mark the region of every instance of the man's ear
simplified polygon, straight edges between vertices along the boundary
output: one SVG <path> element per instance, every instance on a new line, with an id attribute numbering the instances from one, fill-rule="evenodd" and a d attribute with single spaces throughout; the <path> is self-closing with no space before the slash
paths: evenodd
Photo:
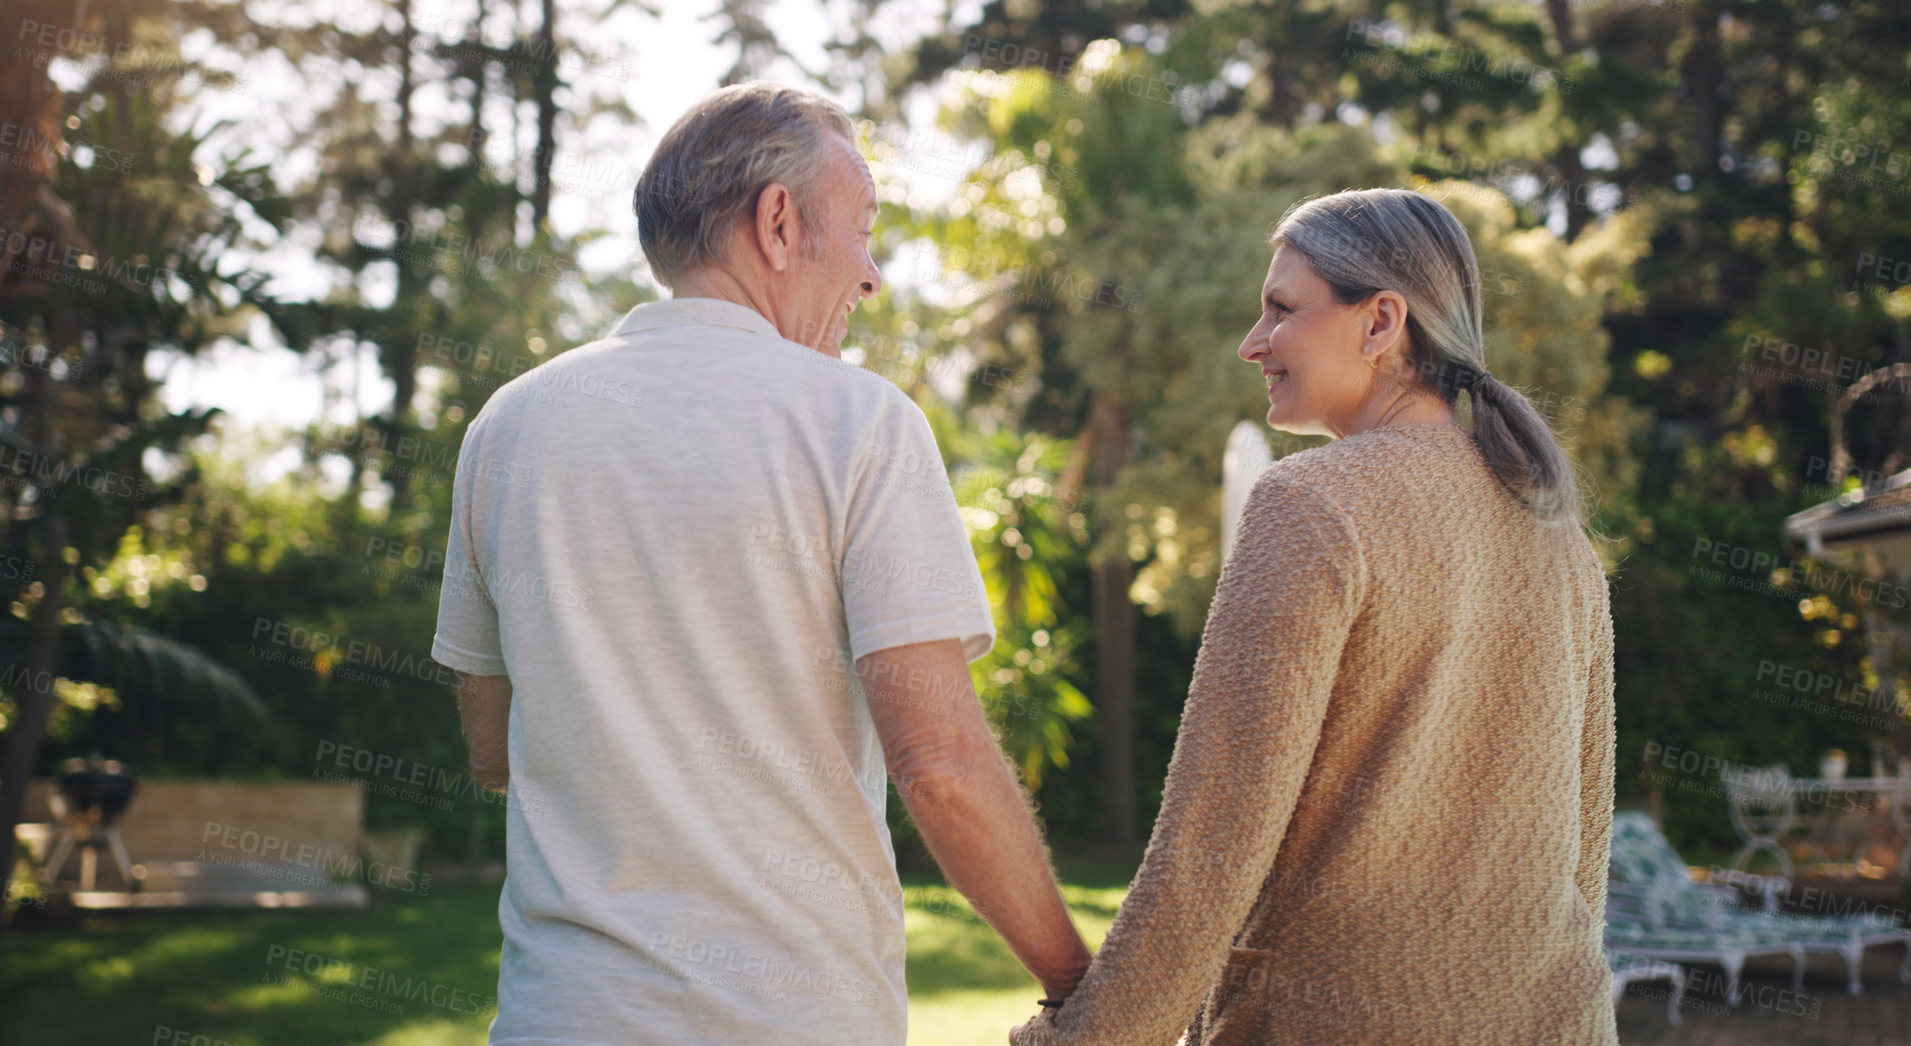
<path id="1" fill-rule="evenodd" d="M 754 228 L 756 244 L 772 271 L 782 272 L 788 269 L 795 247 L 796 239 L 801 233 L 793 197 L 788 187 L 779 182 L 772 182 L 761 191 L 756 202 Z"/>

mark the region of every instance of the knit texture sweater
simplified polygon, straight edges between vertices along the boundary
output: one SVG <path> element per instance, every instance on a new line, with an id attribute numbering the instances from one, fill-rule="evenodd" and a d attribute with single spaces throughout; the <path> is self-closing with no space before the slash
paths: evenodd
<path id="1" fill-rule="evenodd" d="M 1251 492 L 1209 612 L 1154 833 L 1128 896 L 1090 970 L 1067 1002 L 1010 1032 L 1014 1046 L 1204 1044 L 1617 1044 L 1609 975 L 1601 944 L 1613 801 L 1612 633 L 1605 573 L 1580 528 L 1539 522 L 1496 482 L 1469 431 L 1445 425 L 1372 430 L 1285 458 L 1265 471 Z"/>

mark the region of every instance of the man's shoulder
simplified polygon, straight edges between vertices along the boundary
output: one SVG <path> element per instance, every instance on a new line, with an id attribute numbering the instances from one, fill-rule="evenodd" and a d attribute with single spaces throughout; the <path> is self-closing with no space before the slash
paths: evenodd
<path id="1" fill-rule="evenodd" d="M 732 332 L 746 342 L 772 380 L 791 393 L 828 403 L 834 415 L 844 421 L 861 421 L 873 424 L 886 419 L 892 422 L 926 418 L 919 406 L 905 391 L 884 375 L 851 361 L 781 337 L 744 332 Z"/>
<path id="2" fill-rule="evenodd" d="M 890 408 L 905 405 L 914 407 L 914 403 L 901 388 L 884 376 L 861 365 L 781 337 L 743 333 L 745 337 L 767 352 L 789 372 L 819 383 L 826 387 L 841 389 L 845 394 L 869 400 L 872 404 Z"/>
<path id="3" fill-rule="evenodd" d="M 571 392 L 635 404 L 667 393 L 651 386 L 672 381 L 668 373 L 646 374 L 642 363 L 646 349 L 692 348 L 699 352 L 744 354 L 737 360 L 747 364 L 753 380 L 765 382 L 792 396 L 823 402 L 832 416 L 847 422 L 907 421 L 925 416 L 913 399 L 892 381 L 876 371 L 776 335 L 739 329 L 697 328 L 695 337 L 686 337 L 687 327 L 658 330 L 615 331 L 559 354 L 500 385 L 481 409 L 479 417 L 492 422 L 535 406 L 546 406 L 554 394 Z M 636 354 L 619 360 L 620 352 Z"/>

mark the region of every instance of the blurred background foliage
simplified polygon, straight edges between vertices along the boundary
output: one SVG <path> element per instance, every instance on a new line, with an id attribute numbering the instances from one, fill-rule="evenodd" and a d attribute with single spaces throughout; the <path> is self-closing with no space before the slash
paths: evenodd
<path id="1" fill-rule="evenodd" d="M 1489 366 L 1549 415 L 1581 468 L 1614 584 L 1621 802 L 1657 805 L 1677 840 L 1723 842 L 1730 832 L 1712 780 L 1655 784 L 1640 775 L 1649 742 L 1805 773 L 1826 747 L 1911 754 L 1904 721 L 1879 730 L 1750 698 L 1761 661 L 1903 686 L 1866 655 L 1865 622 L 1885 612 L 1844 595 L 1775 599 L 1698 575 L 1701 541 L 1790 556 L 1778 529 L 1786 515 L 1911 462 L 1911 412 L 1902 388 L 1859 405 L 1846 420 L 1852 475 L 1830 475 L 1832 384 L 1760 358 L 1772 338 L 1871 366 L 1910 360 L 1911 286 L 1865 275 L 1862 257 L 1911 258 L 1911 14 L 1893 0 L 1410 2 L 1404 0 L 991 2 L 907 48 L 886 47 L 869 29 L 891 0 L 854 0 L 817 78 L 857 107 L 883 203 L 878 247 L 893 279 L 858 315 L 848 348 L 929 411 L 998 614 L 999 638 L 973 678 L 1058 841 L 1131 851 L 1151 824 L 1219 560 L 1219 472 L 1229 429 L 1263 411 L 1260 382 L 1234 351 L 1255 316 L 1271 226 L 1297 200 L 1347 187 L 1410 186 L 1442 199 L 1469 228 L 1484 271 Z M 598 234 L 556 235 L 548 211 L 585 134 L 628 137 L 652 39 L 606 41 L 594 28 L 617 4 L 472 0 L 463 44 L 426 31 L 409 0 L 368 0 L 369 19 L 243 3 L 99 0 L 84 7 L 85 31 L 138 49 L 58 56 L 70 74 L 57 87 L 17 56 L 7 62 L 1 116 L 45 142 L 0 167 L 0 218 L 8 231 L 72 246 L 84 265 L 11 255 L 0 281 L 0 438 L 7 444 L 0 661 L 65 680 L 55 687 L 0 686 L 9 774 L 98 748 L 153 776 L 311 777 L 323 741 L 458 769 L 464 756 L 451 694 L 428 669 L 363 678 L 339 653 L 355 641 L 421 662 L 431 642 L 453 459 L 465 425 L 500 383 L 585 340 L 656 291 L 640 268 L 594 277 L 577 260 Z M 339 373 L 368 365 L 397 392 L 382 411 L 275 440 L 160 405 L 156 352 L 187 356 L 271 340 Z M 274 133 L 313 147 L 317 166 L 286 169 L 209 115 L 241 76 L 295 77 L 312 101 Z M 422 824 L 436 853 L 478 860 L 502 849 L 501 809 L 465 797 L 445 811 L 371 796 L 372 825 Z M 737 51 L 731 80 L 751 78 L 781 53 L 750 2 L 725 0 L 710 27 Z M 931 140 L 968 158 L 951 193 L 925 197 L 906 173 L 936 161 Z M 325 273 L 316 290 L 267 292 L 269 258 L 290 249 Z M 630 80 L 589 76 L 548 57 L 578 42 L 635 64 Z M 338 639 L 304 665 L 267 641 L 280 623 Z M 900 124 L 912 91 L 935 99 L 935 136 Z M 147 655 L 143 672 L 60 635 L 88 628 L 95 644 Z M 71 5 L 27 0 L 24 16 L 70 25 Z M 216 42 L 206 63 L 181 58 L 185 39 Z M 1271 433 L 1277 457 L 1318 442 Z M 479 31 L 509 16 L 511 45 Z M 456 104 L 415 106 L 428 86 Z"/>

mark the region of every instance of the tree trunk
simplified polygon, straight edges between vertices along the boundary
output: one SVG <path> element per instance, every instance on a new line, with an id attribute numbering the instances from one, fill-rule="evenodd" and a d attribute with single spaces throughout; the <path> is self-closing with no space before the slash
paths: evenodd
<path id="1" fill-rule="evenodd" d="M 1591 219 L 1591 210 L 1586 201 L 1586 172 L 1579 156 L 1579 145 L 1569 141 L 1560 147 L 1553 160 L 1565 183 L 1565 209 L 1566 225 L 1565 240 L 1574 241 Z M 1546 7 L 1552 24 L 1558 56 L 1562 60 L 1578 52 L 1582 47 L 1573 21 L 1571 0 L 1547 0 Z"/>
<path id="2" fill-rule="evenodd" d="M 1131 850 L 1137 842 L 1136 773 L 1134 749 L 1134 652 L 1137 620 L 1129 594 L 1134 569 L 1122 541 L 1116 541 L 1091 563 L 1091 590 L 1095 672 L 1095 703 L 1100 729 L 1099 791 L 1102 799 L 1102 839 L 1110 846 Z M 1091 399 L 1092 468 L 1098 495 L 1110 489 L 1129 460 L 1132 436 L 1132 419 L 1107 393 L 1097 391 Z M 1104 504 L 1100 515 L 1102 525 L 1119 528 L 1127 522 L 1115 506 Z"/>
<path id="3" fill-rule="evenodd" d="M 1554 159 L 1555 166 L 1559 169 L 1563 181 L 1564 209 L 1566 224 L 1564 239 L 1573 243 L 1591 219 L 1591 210 L 1586 202 L 1587 192 L 1587 175 L 1576 145 L 1568 143 L 1561 147 Z"/>
<path id="4" fill-rule="evenodd" d="M 535 227 L 543 228 L 549 212 L 551 192 L 551 170 L 554 158 L 554 128 L 556 113 L 554 95 L 558 82 L 558 59 L 554 42 L 555 0 L 541 0 L 542 22 L 538 35 L 538 60 L 534 87 L 538 118 L 538 137 L 534 162 L 533 210 Z"/>
<path id="5" fill-rule="evenodd" d="M 1693 173 L 1696 180 L 1716 184 L 1720 179 L 1721 142 L 1724 104 L 1719 91 L 1722 79 L 1719 57 L 1719 13 L 1712 4 L 1700 4 L 1693 14 L 1693 43 L 1683 64 L 1684 81 L 1696 114 L 1695 132 L 1700 152 L 1699 165 L 1701 169 Z"/>
<path id="6" fill-rule="evenodd" d="M 400 112 L 399 127 L 399 155 L 407 161 L 410 157 L 412 142 L 411 120 L 412 112 L 412 97 L 414 91 L 412 53 L 416 34 L 412 16 L 412 0 L 399 0 L 399 9 L 402 20 L 399 46 L 400 54 L 400 84 L 397 98 Z"/>
<path id="7" fill-rule="evenodd" d="M 24 801 L 29 778 L 37 761 L 55 696 L 52 681 L 57 665 L 64 583 L 69 568 L 62 554 L 68 540 L 57 497 L 45 496 L 39 499 L 37 574 L 44 589 L 32 613 L 25 662 L 25 685 L 14 689 L 19 716 L 6 735 L 4 753 L 0 755 L 0 837 L 5 847 L 4 878 L 10 883 L 17 852 L 15 834 L 24 812 Z M 34 368 L 27 371 L 30 390 L 23 427 L 36 455 L 52 456 L 55 452 L 53 415 L 58 391 L 48 368 Z M 51 352 L 78 341 L 78 333 L 68 316 L 48 333 L 48 347 Z M 53 495 L 57 482 L 42 490 L 43 495 Z M 64 470 L 50 469 L 52 475 L 64 475 Z"/>

